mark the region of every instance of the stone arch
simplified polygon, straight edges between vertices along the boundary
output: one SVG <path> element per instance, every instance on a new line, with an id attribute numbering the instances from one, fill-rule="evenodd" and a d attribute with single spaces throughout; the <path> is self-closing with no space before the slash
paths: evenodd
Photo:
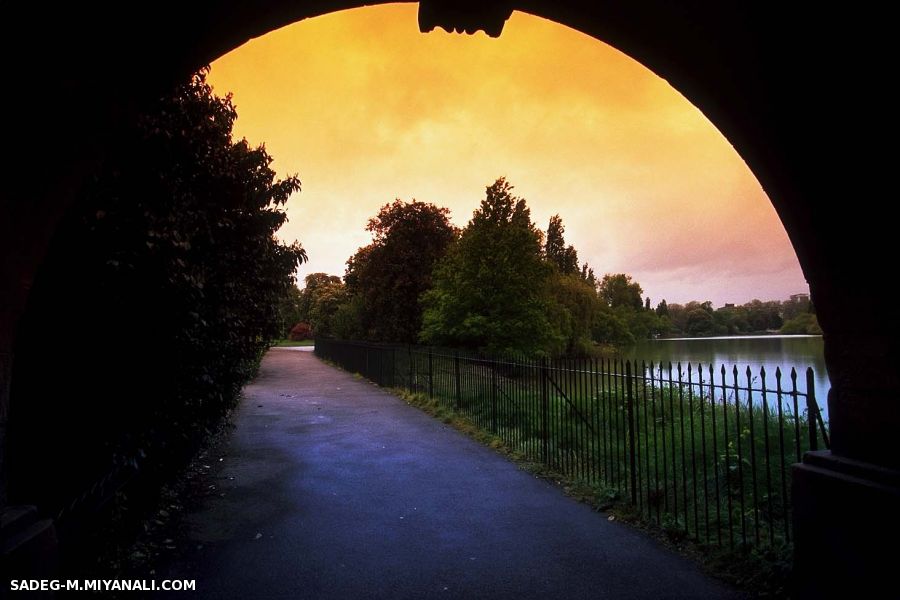
<path id="1" fill-rule="evenodd" d="M 800 573 L 811 567 L 813 550 L 828 555 L 816 560 L 821 571 L 875 579 L 880 563 L 876 550 L 861 551 L 876 538 L 897 538 L 897 520 L 889 515 L 900 497 L 900 456 L 891 439 L 900 426 L 897 317 L 886 313 L 885 300 L 878 287 L 885 257 L 892 257 L 892 225 L 878 214 L 879 198 L 892 188 L 886 161 L 873 151 L 872 141 L 888 123 L 887 102 L 872 90 L 888 57 L 886 33 L 876 16 L 852 9 L 833 13 L 774 3 L 674 3 L 657 0 L 618 3 L 575 0 L 495 0 L 491 2 L 422 0 L 421 25 L 498 32 L 506 15 L 514 8 L 570 26 L 618 48 L 670 82 L 723 132 L 762 183 L 784 224 L 811 287 L 826 339 L 826 358 L 833 385 L 829 403 L 834 451 L 808 457 L 795 474 L 798 535 L 796 547 Z M 13 123 L 9 136 L 16 143 L 0 205 L 0 438 L 5 427 L 14 326 L 25 303 L 31 280 L 61 214 L 95 164 L 114 143 L 117 126 L 174 81 L 247 40 L 294 21 L 342 9 L 378 3 L 355 0 L 222 0 L 188 4 L 165 0 L 148 6 L 138 21 L 101 6 L 74 5 L 49 11 L 29 3 L 5 9 L 7 21 L 35 27 L 37 43 L 26 49 L 10 36 L 3 40 L 3 55 L 10 58 L 3 109 Z M 845 526 L 830 518 L 831 512 L 865 501 L 865 519 Z M 841 45 L 835 41 L 837 31 L 866 31 Z"/>

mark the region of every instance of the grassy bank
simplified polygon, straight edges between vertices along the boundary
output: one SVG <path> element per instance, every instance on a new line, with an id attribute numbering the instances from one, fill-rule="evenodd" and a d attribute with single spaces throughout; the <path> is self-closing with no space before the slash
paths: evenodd
<path id="1" fill-rule="evenodd" d="M 273 347 L 300 347 L 313 346 L 315 345 L 315 341 L 311 339 L 303 340 L 299 341 L 284 339 L 274 342 Z"/>

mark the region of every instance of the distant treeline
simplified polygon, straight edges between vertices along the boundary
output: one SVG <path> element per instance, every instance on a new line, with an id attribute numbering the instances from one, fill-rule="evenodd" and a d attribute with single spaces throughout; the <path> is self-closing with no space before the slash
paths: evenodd
<path id="1" fill-rule="evenodd" d="M 657 315 L 665 319 L 667 334 L 691 336 L 742 335 L 778 332 L 784 334 L 822 334 L 814 312 L 814 308 L 807 295 L 797 295 L 786 301 L 764 301 L 756 300 L 737 306 L 730 304 L 714 310 L 710 302 L 690 302 L 684 305 L 676 304 L 667 304 L 664 299 L 655 309 Z"/>
<path id="2" fill-rule="evenodd" d="M 577 250 L 565 242 L 562 218 L 552 216 L 544 232 L 533 223 L 526 201 L 512 194 L 513 187 L 503 177 L 486 188 L 486 194 L 468 224 L 460 231 L 449 222 L 449 210 L 429 203 L 397 201 L 384 205 L 366 225 L 374 239 L 348 259 L 344 278 L 317 272 L 306 277 L 304 290 L 293 289 L 280 308 L 286 336 L 293 324 L 304 323 L 295 333 L 347 339 L 454 346 L 482 350 L 551 356 L 592 354 L 599 346 L 625 346 L 638 340 L 661 336 L 733 334 L 775 330 L 788 325 L 801 333 L 817 327 L 808 302 L 756 302 L 714 310 L 709 302 L 667 305 L 665 299 L 653 308 L 638 282 L 624 272 L 596 277 L 590 265 L 579 262 Z"/>

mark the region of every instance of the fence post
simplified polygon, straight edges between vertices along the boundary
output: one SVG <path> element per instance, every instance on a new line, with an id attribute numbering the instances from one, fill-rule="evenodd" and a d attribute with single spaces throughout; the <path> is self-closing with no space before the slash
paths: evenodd
<path id="1" fill-rule="evenodd" d="M 808 421 L 809 443 L 809 447 L 810 451 L 814 451 L 818 450 L 817 420 L 818 408 L 815 393 L 814 377 L 812 368 L 810 366 L 806 372 L 806 378 L 807 392 L 806 397 Z"/>
<path id="2" fill-rule="evenodd" d="M 408 362 L 409 368 L 409 374 L 407 388 L 410 392 L 415 393 L 414 384 L 414 364 L 413 360 L 412 347 L 409 345 L 407 345 Z"/>
<path id="3" fill-rule="evenodd" d="M 390 380 L 390 387 L 396 387 L 396 376 L 397 372 L 396 357 L 396 348 L 391 348 L 391 366 L 389 382 Z"/>
<path id="4" fill-rule="evenodd" d="M 491 425 L 493 434 L 498 434 L 497 411 L 497 398 L 496 394 L 497 390 L 496 373 L 496 363 L 492 360 L 490 364 L 491 372 Z"/>
<path id="5" fill-rule="evenodd" d="M 631 500 L 632 504 L 637 504 L 637 483 L 636 460 L 636 451 L 635 428 L 633 392 L 634 383 L 631 360 L 627 360 L 626 365 L 626 406 L 628 423 L 629 441 L 629 461 L 631 492 Z"/>
<path id="6" fill-rule="evenodd" d="M 431 346 L 428 349 L 428 357 L 429 379 L 429 386 L 428 390 L 429 398 L 434 398 L 433 379 L 433 352 Z"/>
<path id="7" fill-rule="evenodd" d="M 550 462 L 549 455 L 549 396 L 547 366 L 547 359 L 542 357 L 541 362 L 541 427 L 542 449 L 543 460 L 544 464 L 549 466 Z"/>
<path id="8" fill-rule="evenodd" d="M 456 408 L 457 412 L 461 412 L 461 396 L 460 373 L 460 365 L 459 352 L 455 350 L 454 357 L 455 378 L 456 390 Z"/>

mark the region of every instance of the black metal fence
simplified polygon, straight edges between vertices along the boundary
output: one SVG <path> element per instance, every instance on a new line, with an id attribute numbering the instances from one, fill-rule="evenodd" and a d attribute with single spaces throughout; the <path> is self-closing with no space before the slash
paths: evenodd
<path id="1" fill-rule="evenodd" d="M 795 369 L 771 373 L 707 365 L 657 364 L 615 359 L 531 359 L 419 347 L 399 346 L 317 339 L 315 354 L 382 385 L 422 393 L 472 419 L 480 427 L 502 438 L 511 448 L 574 479 L 618 491 L 644 519 L 704 544 L 733 548 L 739 545 L 772 546 L 791 543 L 790 465 L 801 460 L 803 452 L 829 446 L 827 430 L 816 402 L 812 368 L 800 376 Z"/>

